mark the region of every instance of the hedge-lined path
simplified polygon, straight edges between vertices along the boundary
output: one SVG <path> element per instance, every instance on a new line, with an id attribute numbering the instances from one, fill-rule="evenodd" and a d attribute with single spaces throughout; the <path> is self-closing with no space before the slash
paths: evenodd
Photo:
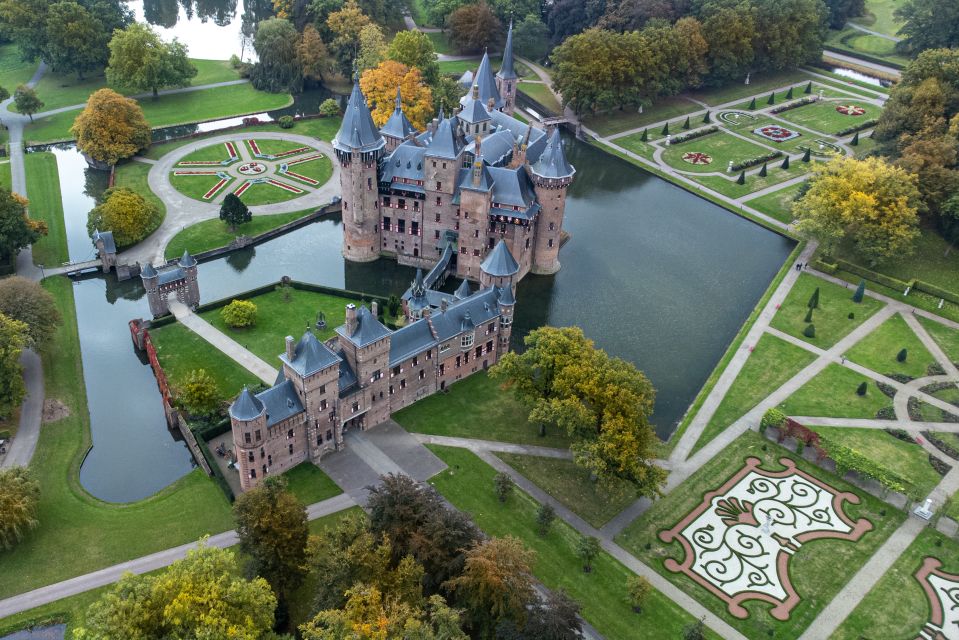
<path id="1" fill-rule="evenodd" d="M 844 418 L 813 416 L 791 416 L 794 420 L 807 427 L 845 427 L 855 429 L 872 429 L 876 430 L 895 429 L 902 429 L 908 431 L 929 431 L 955 433 L 959 434 L 959 423 L 949 422 L 932 422 L 905 420 L 887 420 L 863 418 Z M 937 450 L 937 455 L 942 455 L 942 452 Z"/>
<path id="2" fill-rule="evenodd" d="M 242 155 L 246 153 L 244 140 L 252 138 L 288 141 L 317 149 L 330 159 L 333 171 L 326 183 L 314 188 L 296 184 L 308 192 L 300 197 L 272 204 L 258 205 L 249 207 L 254 216 L 288 213 L 308 209 L 315 209 L 329 203 L 334 197 L 339 195 L 339 164 L 334 161 L 335 152 L 329 143 L 306 136 L 296 134 L 275 132 L 246 133 L 241 135 L 236 133 L 200 139 L 171 151 L 153 165 L 148 174 L 148 186 L 165 203 L 167 210 L 166 217 L 158 229 L 136 245 L 120 254 L 120 261 L 127 263 L 141 262 L 164 263 L 166 246 L 175 235 L 188 226 L 200 221 L 219 218 L 219 204 L 198 201 L 179 192 L 171 183 L 170 177 L 174 167 L 183 157 L 205 147 L 233 141 Z"/>
<path id="3" fill-rule="evenodd" d="M 473 451 L 480 451 L 499 452 L 540 457 L 563 459 L 573 459 L 571 450 L 531 445 L 526 445 L 487 440 L 458 437 L 421 434 L 413 434 L 420 443 L 471 449 Z"/>

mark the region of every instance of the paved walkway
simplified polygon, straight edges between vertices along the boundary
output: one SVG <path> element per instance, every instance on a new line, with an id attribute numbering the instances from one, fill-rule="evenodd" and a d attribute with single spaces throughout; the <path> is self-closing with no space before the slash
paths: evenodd
<path id="1" fill-rule="evenodd" d="M 846 25 L 851 28 L 877 37 L 899 43 L 903 39 L 873 30 L 852 22 L 847 22 Z"/>
<path id="2" fill-rule="evenodd" d="M 540 457 L 563 459 L 572 459 L 572 454 L 570 450 L 532 445 L 527 445 L 486 440 L 423 434 L 413 434 L 418 441 L 425 444 L 433 444 L 452 447 L 465 448 L 477 451 L 503 452 Z"/>
<path id="3" fill-rule="evenodd" d="M 790 416 L 804 426 L 812 427 L 816 426 L 843 427 L 862 429 L 881 429 L 898 428 L 910 431 L 926 431 L 959 433 L 959 423 L 943 422 L 929 422 L 906 420 L 891 420 L 844 418 L 813 416 Z"/>
<path id="4" fill-rule="evenodd" d="M 169 305 L 170 311 L 182 325 L 189 329 L 208 342 L 225 355 L 229 357 L 268 385 L 273 385 L 278 375 L 278 370 L 270 365 L 225 334 L 201 318 L 179 301 L 171 301 Z"/>
<path id="5" fill-rule="evenodd" d="M 185 557 L 188 551 L 197 547 L 197 543 L 189 543 L 108 567 L 103 569 L 8 598 L 0 601 L 0 619 L 46 604 L 116 582 L 126 573 L 142 574 L 165 567 Z M 345 510 L 357 504 L 345 493 L 332 498 L 307 506 L 307 516 L 310 521 Z M 239 541 L 236 532 L 232 530 L 208 537 L 206 542 L 208 546 L 224 548 L 236 545 Z"/>

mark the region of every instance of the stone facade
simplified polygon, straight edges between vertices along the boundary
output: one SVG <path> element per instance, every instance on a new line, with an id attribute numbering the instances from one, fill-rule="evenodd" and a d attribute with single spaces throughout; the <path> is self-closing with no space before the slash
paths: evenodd
<path id="1" fill-rule="evenodd" d="M 92 240 L 97 254 L 101 261 L 101 268 L 103 273 L 108 273 L 112 268 L 116 267 L 117 259 L 117 250 L 112 232 L 102 232 L 95 230 Z"/>
<path id="2" fill-rule="evenodd" d="M 146 292 L 151 313 L 155 318 L 170 313 L 168 301 L 171 296 L 191 309 L 196 309 L 200 301 L 200 297 L 197 273 L 197 262 L 186 250 L 183 255 L 176 263 L 163 266 L 158 271 L 150 262 L 141 268 L 140 275 Z"/>

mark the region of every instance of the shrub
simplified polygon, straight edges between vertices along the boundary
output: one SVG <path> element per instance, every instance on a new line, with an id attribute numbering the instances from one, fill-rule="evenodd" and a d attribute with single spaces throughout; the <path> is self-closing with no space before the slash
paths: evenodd
<path id="1" fill-rule="evenodd" d="M 114 187 L 104 191 L 100 203 L 88 213 L 87 229 L 92 238 L 94 230 L 112 230 L 117 247 L 128 247 L 147 237 L 151 233 L 162 223 L 163 214 L 157 205 L 127 187 Z"/>
<path id="2" fill-rule="evenodd" d="M 753 97 L 748 107 L 749 110 L 755 110 L 756 108 L 756 101 L 755 97 Z"/>
<path id="3" fill-rule="evenodd" d="M 601 548 L 599 540 L 595 537 L 589 536 L 582 536 L 577 540 L 576 547 L 576 553 L 583 562 L 583 573 L 590 573 L 592 570 L 592 561 L 600 552 Z"/>
<path id="4" fill-rule="evenodd" d="M 876 381 L 877 387 L 884 395 L 890 398 L 894 398 L 898 392 L 896 388 L 892 386 L 882 382 Z"/>
<path id="5" fill-rule="evenodd" d="M 790 103 L 782 105 L 770 110 L 770 113 L 777 114 L 794 109 L 817 102 L 817 97 L 805 97 Z M 787 95 L 786 98 L 791 100 L 791 96 Z"/>
<path id="6" fill-rule="evenodd" d="M 640 140 L 643 142 L 647 142 L 648 140 L 648 129 L 644 129 L 641 135 L 641 136 Z"/>
<path id="7" fill-rule="evenodd" d="M 802 162 L 807 163 L 811 162 L 811 150 L 810 148 L 806 148 L 803 154 L 802 158 Z"/>
<path id="8" fill-rule="evenodd" d="M 803 335 L 808 338 L 814 338 L 816 334 L 815 332 L 815 328 L 814 324 L 810 323 L 805 328 L 803 331 Z"/>
<path id="9" fill-rule="evenodd" d="M 683 130 L 688 130 L 690 127 L 690 118 L 688 115 L 682 126 Z"/>
<path id="10" fill-rule="evenodd" d="M 819 287 L 816 287 L 807 304 L 810 309 L 818 308 L 819 303 L 820 289 Z"/>
<path id="11" fill-rule="evenodd" d="M 771 105 L 775 104 L 775 94 L 773 91 L 769 96 L 766 102 L 768 104 L 766 105 Z"/>
<path id="12" fill-rule="evenodd" d="M 856 394 L 860 396 L 865 396 L 867 392 L 868 384 L 865 380 L 857 387 Z"/>
<path id="13" fill-rule="evenodd" d="M 643 605 L 652 592 L 653 588 L 650 582 L 645 577 L 638 575 L 632 575 L 627 580 L 627 592 L 629 596 L 631 606 L 636 613 L 641 613 Z"/>
<path id="14" fill-rule="evenodd" d="M 241 60 L 236 54 L 232 54 L 229 60 L 230 66 L 234 69 L 240 68 Z"/>
<path id="15" fill-rule="evenodd" d="M 838 131 L 833 135 L 838 136 L 843 136 L 869 128 L 874 126 L 878 123 L 878 119 L 869 119 Z"/>
<path id="16" fill-rule="evenodd" d="M 386 306 L 390 314 L 395 318 L 399 313 L 401 305 L 401 301 L 395 294 L 391 294 L 387 301 Z"/>
<path id="17" fill-rule="evenodd" d="M 240 300 L 234 299 L 227 305 L 222 308 L 220 315 L 224 322 L 229 326 L 233 328 L 242 328 L 255 326 L 256 322 L 257 310 L 255 303 L 247 300 Z"/>
<path id="18" fill-rule="evenodd" d="M 222 402 L 216 381 L 203 369 L 198 369 L 190 372 L 177 388 L 177 399 L 180 406 L 190 414 L 196 416 L 209 416 L 215 413 Z"/>
<path id="19" fill-rule="evenodd" d="M 501 504 L 505 502 L 513 490 L 514 486 L 513 480 L 509 474 L 500 472 L 494 476 L 494 486 L 497 497 Z"/>
<path id="20" fill-rule="evenodd" d="M 736 181 L 737 185 L 744 185 L 745 183 L 745 171 L 743 170 L 740 174 Z"/>
<path id="21" fill-rule="evenodd" d="M 811 307 L 807 309 L 807 312 L 804 318 L 804 322 L 809 323 L 813 322 L 813 307 L 812 309 Z"/>
<path id="22" fill-rule="evenodd" d="M 857 146 L 859 143 L 859 134 L 857 131 L 850 142 L 850 146 Z"/>
<path id="23" fill-rule="evenodd" d="M 548 504 L 542 504 L 537 511 L 536 521 L 538 534 L 542 537 L 545 537 L 548 533 L 556 516 L 555 508 Z"/>
<path id="24" fill-rule="evenodd" d="M 898 353 L 896 357 L 897 361 L 901 363 L 906 361 L 907 357 L 907 349 L 903 347 Z"/>
<path id="25" fill-rule="evenodd" d="M 876 282 L 884 286 L 904 292 L 906 288 L 912 286 L 915 288 L 914 283 L 906 282 L 866 268 L 842 259 L 836 259 L 837 267 L 866 279 Z"/>
<path id="26" fill-rule="evenodd" d="M 761 177 L 765 177 L 767 176 L 768 168 L 768 163 L 763 163 L 762 167 L 758 174 Z"/>
<path id="27" fill-rule="evenodd" d="M 294 127 L 295 121 L 293 116 L 287 115 L 279 117 L 278 122 L 280 128 L 285 129 L 290 129 Z"/>
<path id="28" fill-rule="evenodd" d="M 920 280 L 916 280 L 913 284 L 914 289 L 938 297 L 955 304 L 959 304 L 959 294 L 951 291 L 940 288 L 936 286 Z"/>
<path id="29" fill-rule="evenodd" d="M 0 550 L 9 551 L 19 544 L 28 533 L 39 525 L 39 505 L 41 486 L 26 467 L 16 466 L 0 470 Z"/>
<path id="30" fill-rule="evenodd" d="M 736 163 L 732 167 L 732 171 L 737 171 L 768 162 L 768 161 L 779 157 L 783 155 L 782 152 L 777 150 L 758 157 Z"/>
<path id="31" fill-rule="evenodd" d="M 760 423 L 760 432 L 764 433 L 768 427 L 781 428 L 786 423 L 787 417 L 781 410 L 774 408 L 769 408 L 764 414 Z"/>
<path id="32" fill-rule="evenodd" d="M 781 165 L 781 168 L 785 170 L 789 168 L 790 164 L 790 159 L 788 155 L 786 155 Z"/>
<path id="33" fill-rule="evenodd" d="M 789 100 L 793 98 L 794 87 L 790 87 L 786 94 L 785 99 Z"/>
<path id="34" fill-rule="evenodd" d="M 813 86 L 811 81 L 810 80 L 804 90 L 804 93 L 809 94 L 811 94 Z"/>
<path id="35" fill-rule="evenodd" d="M 712 126 L 695 130 L 688 133 L 675 136 L 670 139 L 670 146 L 691 140 L 696 139 L 715 132 L 719 130 L 718 126 Z"/>
<path id="36" fill-rule="evenodd" d="M 666 122 L 661 132 L 664 136 L 669 134 L 669 124 L 670 123 Z"/>
<path id="37" fill-rule="evenodd" d="M 847 317 L 851 320 L 855 318 L 855 316 L 854 312 L 850 312 Z"/>
<path id="38" fill-rule="evenodd" d="M 861 280 L 852 298 L 855 303 L 860 303 L 862 302 L 865 290 L 865 281 Z"/>
<path id="39" fill-rule="evenodd" d="M 707 124 L 711 122 L 711 115 L 709 111 L 707 111 L 704 116 L 702 120 L 703 123 L 707 123 Z"/>
<path id="40" fill-rule="evenodd" d="M 340 107 L 337 101 L 331 97 L 322 102 L 319 108 L 319 113 L 325 117 L 335 117 L 340 115 Z"/>

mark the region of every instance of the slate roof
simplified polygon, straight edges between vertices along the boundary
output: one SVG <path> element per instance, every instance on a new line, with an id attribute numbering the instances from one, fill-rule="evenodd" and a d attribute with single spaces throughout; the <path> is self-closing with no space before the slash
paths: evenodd
<path id="1" fill-rule="evenodd" d="M 472 70 L 466 70 L 462 75 L 457 81 L 463 88 L 468 89 L 472 87 L 474 78 L 474 74 Z"/>
<path id="2" fill-rule="evenodd" d="M 545 130 L 525 124 L 501 111 L 492 111 L 491 117 L 496 128 L 497 132 L 508 130 L 511 134 L 513 139 L 520 139 L 524 138 L 528 129 L 530 136 L 527 148 L 527 160 L 532 163 L 539 157 L 546 145 L 548 137 Z"/>
<path id="3" fill-rule="evenodd" d="M 488 288 L 476 293 L 468 298 L 457 301 L 450 305 L 445 312 L 435 312 L 431 315 L 430 322 L 436 334 L 437 342 L 451 338 L 500 315 L 497 304 L 498 298 L 498 288 Z"/>
<path id="4" fill-rule="evenodd" d="M 340 151 L 348 152 L 355 150 L 366 152 L 375 151 L 385 146 L 385 141 L 375 126 L 365 98 L 360 90 L 359 83 L 355 81 L 342 121 L 341 126 L 333 142 L 333 146 Z"/>
<path id="5" fill-rule="evenodd" d="M 455 124 L 452 118 L 441 118 L 436 131 L 433 135 L 426 150 L 426 155 L 433 157 L 437 157 L 454 159 L 458 157 L 463 146 L 463 142 L 457 134 L 455 130 Z"/>
<path id="6" fill-rule="evenodd" d="M 493 133 L 482 138 L 481 147 L 482 155 L 489 165 L 498 166 L 507 163 L 512 155 L 513 149 L 513 137 L 510 131 L 506 130 L 501 130 Z M 475 138 L 471 143 L 464 148 L 466 152 L 475 155 Z"/>
<path id="7" fill-rule="evenodd" d="M 392 334 L 390 349 L 389 363 L 391 367 L 435 345 L 436 341 L 430 330 L 429 323 L 426 319 L 420 319 L 399 329 Z"/>
<path id="8" fill-rule="evenodd" d="M 502 79 L 516 79 L 517 75 L 514 69 L 513 44 L 513 25 L 511 20 L 509 27 L 500 70 L 497 72 L 496 76 Z"/>
<path id="9" fill-rule="evenodd" d="M 339 367 L 339 374 L 338 394 L 341 399 L 353 392 L 354 388 L 357 384 L 357 378 L 344 355 L 342 351 L 337 352 L 341 359 Z"/>
<path id="10" fill-rule="evenodd" d="M 356 329 L 352 334 L 348 334 L 346 328 L 345 324 L 336 328 L 336 332 L 349 340 L 359 347 L 363 347 L 384 337 L 390 335 L 391 332 L 372 314 L 368 308 L 364 306 L 360 306 L 357 310 L 356 316 L 357 320 L 357 325 Z"/>
<path id="11" fill-rule="evenodd" d="M 118 252 L 117 251 L 112 231 L 100 232 L 96 229 L 93 237 L 94 245 L 98 240 L 102 240 L 104 245 L 104 252 L 109 254 Z"/>
<path id="12" fill-rule="evenodd" d="M 291 380 L 284 380 L 283 382 L 254 396 L 262 403 L 266 410 L 267 426 L 272 426 L 304 411 L 303 407 Z"/>
<path id="13" fill-rule="evenodd" d="M 288 358 L 285 352 L 278 357 L 288 365 L 301 376 L 306 377 L 337 363 L 339 356 L 315 337 L 308 329 L 294 348 L 294 356 L 292 360 Z"/>
<path id="14" fill-rule="evenodd" d="M 484 53 L 472 84 L 478 85 L 479 91 L 479 98 L 485 106 L 491 97 L 494 101 L 494 108 L 499 109 L 503 107 L 505 103 L 498 90 L 493 72 L 492 72 L 490 60 L 487 52 Z"/>
<path id="15" fill-rule="evenodd" d="M 152 278 L 157 276 L 158 274 L 156 270 L 150 262 L 148 262 L 141 267 L 141 278 Z"/>
<path id="16" fill-rule="evenodd" d="M 468 298 L 471 294 L 470 287 L 468 281 L 464 278 L 459 286 L 456 290 L 454 295 L 456 299 L 463 299 Z"/>
<path id="17" fill-rule="evenodd" d="M 415 129 L 402 110 L 400 88 L 397 86 L 397 91 L 395 108 L 389 119 L 380 130 L 381 134 L 392 137 L 402 139 L 406 138 L 411 133 L 416 133 Z"/>
<path id="18" fill-rule="evenodd" d="M 179 267 L 191 267 L 196 266 L 197 262 L 189 253 L 186 249 L 183 254 L 179 261 Z"/>
<path id="19" fill-rule="evenodd" d="M 516 301 L 514 296 L 510 287 L 499 287 L 498 290 L 498 300 L 500 304 L 505 305 L 515 305 Z"/>
<path id="20" fill-rule="evenodd" d="M 489 167 L 493 180 L 493 191 L 492 198 L 493 202 L 527 208 L 534 204 L 536 200 L 535 192 L 526 171 L 521 167 L 514 168 L 496 167 Z"/>
<path id="21" fill-rule="evenodd" d="M 519 270 L 519 266 L 510 252 L 504 240 L 500 240 L 486 257 L 481 264 L 481 270 L 491 276 L 498 277 L 515 275 Z"/>
<path id="22" fill-rule="evenodd" d="M 159 272 L 158 284 L 162 285 L 181 280 L 186 278 L 185 273 L 182 268 L 178 267 L 177 267 Z"/>
<path id="23" fill-rule="evenodd" d="M 423 158 L 427 150 L 408 141 L 399 145 L 382 163 L 382 170 L 379 178 L 380 182 L 391 182 L 399 178 L 422 180 L 424 176 L 423 167 Z M 396 187 L 403 188 L 416 185 L 403 184 Z"/>
<path id="24" fill-rule="evenodd" d="M 465 122 L 472 124 L 491 120 L 491 117 L 483 101 L 478 98 L 479 92 L 478 86 L 474 84 L 470 92 L 460 99 L 460 103 L 463 109 L 456 115 Z"/>
<path id="25" fill-rule="evenodd" d="M 473 178 L 473 169 L 462 169 L 460 181 L 458 185 L 460 189 L 466 189 L 474 191 L 478 191 L 487 192 L 493 189 L 493 179 L 489 168 L 480 156 L 474 160 L 474 167 L 477 162 L 481 164 L 479 184 L 475 184 Z"/>
<path id="26" fill-rule="evenodd" d="M 558 127 L 553 132 L 544 150 L 535 163 L 531 164 L 531 170 L 538 176 L 546 178 L 571 178 L 575 172 L 574 167 L 566 160 Z"/>
<path id="27" fill-rule="evenodd" d="M 231 405 L 229 411 L 231 417 L 240 421 L 247 421 L 252 420 L 259 416 L 264 408 L 264 403 L 251 393 L 247 387 L 244 387 L 238 397 Z"/>

